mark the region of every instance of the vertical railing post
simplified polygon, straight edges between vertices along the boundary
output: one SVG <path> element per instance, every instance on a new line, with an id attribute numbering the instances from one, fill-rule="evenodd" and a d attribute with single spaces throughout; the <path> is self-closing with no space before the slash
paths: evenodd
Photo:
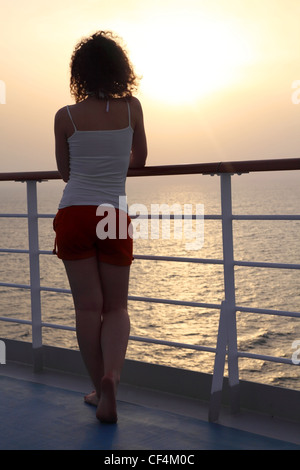
<path id="1" fill-rule="evenodd" d="M 42 332 L 41 309 L 40 280 L 39 250 L 38 227 L 38 214 L 36 181 L 26 181 L 27 187 L 28 228 L 29 258 L 30 275 L 31 297 L 32 334 L 33 359 L 34 369 L 37 372 L 41 370 L 43 366 L 42 349 Z"/>
<path id="2" fill-rule="evenodd" d="M 222 225 L 223 249 L 224 271 L 224 282 L 227 319 L 226 323 L 227 329 L 228 353 L 228 377 L 231 399 L 231 411 L 236 413 L 239 409 L 239 379 L 238 362 L 237 339 L 236 316 L 235 289 L 234 262 L 233 236 L 232 215 L 232 202 L 231 179 L 231 175 L 227 173 L 220 174 L 221 191 Z"/>
<path id="3" fill-rule="evenodd" d="M 223 383 L 225 361 L 226 353 L 228 357 L 228 381 L 230 393 L 231 410 L 233 414 L 239 411 L 239 379 L 238 362 L 237 339 L 236 316 L 235 290 L 234 267 L 233 233 L 232 220 L 232 205 L 231 178 L 230 174 L 225 173 L 220 175 L 221 183 L 222 234 L 223 244 L 224 280 L 225 299 L 222 303 L 221 308 L 216 352 L 214 370 L 212 382 L 209 412 L 209 421 L 215 421 L 218 419 L 221 403 L 221 398 Z"/>
<path id="4" fill-rule="evenodd" d="M 208 418 L 210 422 L 214 422 L 218 420 L 220 411 L 222 394 L 223 384 L 224 370 L 227 351 L 227 331 L 226 322 L 225 301 L 223 301 L 221 305 L 218 333 L 213 375 L 212 382 Z"/>

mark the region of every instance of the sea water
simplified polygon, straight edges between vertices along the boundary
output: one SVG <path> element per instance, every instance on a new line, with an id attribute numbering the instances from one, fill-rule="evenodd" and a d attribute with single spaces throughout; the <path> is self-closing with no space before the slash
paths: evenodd
<path id="1" fill-rule="evenodd" d="M 135 259 L 131 268 L 129 295 L 148 298 L 178 300 L 220 305 L 224 297 L 223 265 L 217 264 L 206 264 Z M 131 335 L 202 346 L 216 347 L 220 309 L 131 300 L 129 304 L 131 323 Z M 128 178 L 127 192 L 129 211 L 138 203 L 150 211 L 152 204 L 185 205 L 203 205 L 205 215 L 219 215 L 221 211 L 219 176 L 188 176 L 148 177 Z M 272 221 L 233 221 L 234 254 L 235 260 L 284 263 L 300 263 L 300 221 Z M 265 215 L 299 214 L 299 175 L 292 173 L 238 175 L 232 176 L 232 205 L 234 214 Z M 235 267 L 236 302 L 237 306 L 300 312 L 300 271 L 293 269 L 276 269 L 245 267 Z M 270 315 L 237 312 L 238 347 L 240 351 L 286 358 L 295 357 L 295 345 L 300 339 L 300 319 Z M 134 254 L 198 258 L 221 260 L 223 256 L 222 245 L 221 220 L 204 219 L 204 242 L 195 249 L 187 249 L 187 239 L 173 237 L 172 224 L 169 237 L 151 236 L 134 240 Z M 214 354 L 153 344 L 129 341 L 127 358 L 209 373 L 213 372 Z M 240 379 L 300 389 L 299 367 L 260 360 L 239 358 Z M 75 326 L 72 297 L 68 294 L 41 291 L 43 322 Z M 31 319 L 29 290 L 1 287 L 0 317 Z M 0 253 L 0 282 L 29 285 L 29 263 L 27 254 Z M 28 249 L 27 218 L 0 218 L 1 248 Z M 0 184 L 0 213 L 26 213 L 26 184 L 10 182 Z M 62 262 L 54 255 L 40 255 L 41 286 L 69 289 Z M 55 214 L 65 184 L 56 181 L 38 183 L 38 209 L 40 214 Z M 76 333 L 57 329 L 43 328 L 43 343 L 60 347 L 77 349 Z M 31 325 L 0 322 L 1 336 L 31 342 Z M 39 244 L 41 250 L 52 251 L 54 245 L 53 218 L 39 218 Z"/>

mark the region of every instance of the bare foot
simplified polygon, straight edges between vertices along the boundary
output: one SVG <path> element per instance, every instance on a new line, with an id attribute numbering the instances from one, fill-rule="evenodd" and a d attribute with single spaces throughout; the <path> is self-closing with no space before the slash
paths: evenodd
<path id="1" fill-rule="evenodd" d="M 113 379 L 109 376 L 103 376 L 101 383 L 101 397 L 98 404 L 96 413 L 96 417 L 102 422 L 107 423 L 117 423 L 116 391 L 116 387 Z"/>
<path id="2" fill-rule="evenodd" d="M 98 396 L 97 395 L 95 390 L 89 394 L 84 396 L 84 399 L 85 403 L 86 403 L 93 406 L 98 406 L 99 400 Z"/>

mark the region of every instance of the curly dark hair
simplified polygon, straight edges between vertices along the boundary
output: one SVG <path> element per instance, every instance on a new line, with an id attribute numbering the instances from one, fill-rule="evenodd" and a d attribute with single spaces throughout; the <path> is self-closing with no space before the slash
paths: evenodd
<path id="1" fill-rule="evenodd" d="M 138 79 L 134 72 L 133 68 L 125 51 L 119 43 L 120 39 L 115 36 L 112 32 L 106 31 L 99 31 L 89 37 L 82 39 L 76 46 L 72 55 L 70 66 L 71 71 L 70 86 L 71 94 L 77 102 L 83 101 L 87 96 L 92 95 L 99 97 L 116 98 L 131 97 L 137 86 Z"/>

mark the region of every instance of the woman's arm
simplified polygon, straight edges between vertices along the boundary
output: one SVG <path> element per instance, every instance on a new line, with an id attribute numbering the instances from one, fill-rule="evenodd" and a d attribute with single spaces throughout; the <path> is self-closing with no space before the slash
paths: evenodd
<path id="1" fill-rule="evenodd" d="M 134 108 L 135 123 L 132 146 L 129 168 L 137 168 L 144 167 L 146 162 L 147 154 L 147 143 L 144 125 L 143 113 L 141 103 L 135 98 L 131 100 Z"/>
<path id="2" fill-rule="evenodd" d="M 65 115 L 66 111 L 64 107 L 56 113 L 55 118 L 54 124 L 55 142 L 55 151 L 57 166 L 59 172 L 63 180 L 63 181 L 67 182 L 69 178 L 69 150 L 65 128 Z"/>

